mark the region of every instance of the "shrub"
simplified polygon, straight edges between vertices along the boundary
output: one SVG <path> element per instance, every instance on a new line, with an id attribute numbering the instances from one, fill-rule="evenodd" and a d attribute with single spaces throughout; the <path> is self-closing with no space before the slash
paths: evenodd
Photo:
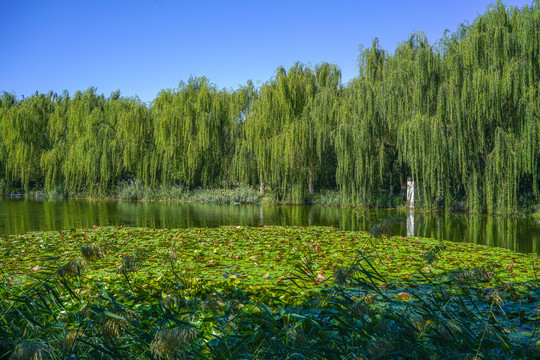
<path id="1" fill-rule="evenodd" d="M 3 179 L 0 179 L 0 195 L 6 195 L 10 193 L 12 189 L 10 184 L 7 180 Z"/>

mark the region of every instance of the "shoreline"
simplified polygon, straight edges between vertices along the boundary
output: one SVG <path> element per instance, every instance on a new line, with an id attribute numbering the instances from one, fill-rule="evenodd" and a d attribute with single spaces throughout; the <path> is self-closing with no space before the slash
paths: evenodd
<path id="1" fill-rule="evenodd" d="M 47 193 L 43 190 L 35 190 L 23 193 L 0 194 L 0 198 L 20 198 L 53 199 L 100 201 L 154 202 L 159 203 L 193 203 L 216 204 L 253 205 L 313 206 L 350 208 L 360 211 L 377 209 L 409 211 L 404 200 L 397 196 L 390 198 L 385 195 L 375 196 L 369 205 L 355 205 L 342 202 L 339 192 L 335 190 L 325 190 L 316 194 L 306 203 L 294 203 L 277 200 L 271 191 L 267 191 L 266 195 L 261 197 L 255 189 L 248 187 L 206 189 L 199 188 L 190 190 L 186 190 L 180 187 L 170 187 L 164 191 L 160 188 L 145 188 L 137 194 L 122 194 L 125 188 L 119 187 L 105 194 L 90 194 L 86 191 L 67 194 Z M 427 209 L 419 207 L 412 210 L 419 213 L 440 213 L 474 215 L 503 216 L 540 216 L 540 204 L 533 204 L 522 208 L 514 213 L 500 213 L 472 212 L 463 210 L 457 211 L 447 210 L 443 208 Z"/>

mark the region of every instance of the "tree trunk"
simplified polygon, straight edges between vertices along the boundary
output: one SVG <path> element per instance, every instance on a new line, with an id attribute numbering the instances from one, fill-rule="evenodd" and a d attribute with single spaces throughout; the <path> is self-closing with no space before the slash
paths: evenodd
<path id="1" fill-rule="evenodd" d="M 264 196 L 265 192 L 265 183 L 264 174 L 261 174 L 260 189 L 259 195 L 262 196 Z"/>
<path id="2" fill-rule="evenodd" d="M 313 175 L 313 171 L 311 168 L 308 172 L 308 185 L 309 195 L 312 196 L 314 195 Z"/>
<path id="3" fill-rule="evenodd" d="M 408 206 L 410 209 L 414 209 L 415 195 L 415 183 L 413 179 L 412 178 L 408 178 L 407 185 L 407 200 Z"/>
<path id="4" fill-rule="evenodd" d="M 393 171 L 394 163 L 397 157 L 397 152 L 395 152 L 389 163 L 389 167 L 388 172 L 389 170 L 389 196 L 392 197 L 393 197 L 394 192 L 393 191 Z"/>
<path id="5" fill-rule="evenodd" d="M 389 196 L 392 197 L 393 197 L 393 178 L 392 171 L 390 171 L 389 176 Z"/>
<path id="6" fill-rule="evenodd" d="M 406 184 L 404 166 L 403 161 L 400 166 L 399 172 L 400 180 L 400 195 L 402 199 L 406 199 Z"/>

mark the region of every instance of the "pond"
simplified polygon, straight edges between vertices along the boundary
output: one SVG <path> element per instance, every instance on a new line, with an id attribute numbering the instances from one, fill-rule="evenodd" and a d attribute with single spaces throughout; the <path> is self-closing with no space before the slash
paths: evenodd
<path id="1" fill-rule="evenodd" d="M 453 241 L 465 241 L 506 248 L 525 253 L 540 253 L 540 218 L 531 216 L 511 217 L 476 215 L 412 212 L 400 210 L 371 210 L 361 211 L 348 208 L 308 206 L 227 205 L 213 204 L 185 203 L 132 202 L 93 200 L 51 200 L 4 198 L 0 197 L 0 235 L 19 234 L 34 231 L 62 230 L 86 227 L 119 225 L 158 228 L 214 227 L 226 225 L 244 225 L 251 226 L 272 225 L 295 226 L 332 226 L 345 230 L 359 230 L 370 231 L 374 226 L 385 222 L 389 223 L 385 231 L 392 235 L 428 237 Z M 392 221 L 384 221 L 390 217 Z"/>

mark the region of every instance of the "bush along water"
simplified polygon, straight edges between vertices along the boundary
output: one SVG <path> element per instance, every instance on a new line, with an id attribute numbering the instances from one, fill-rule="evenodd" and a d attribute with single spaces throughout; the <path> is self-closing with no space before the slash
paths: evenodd
<path id="1" fill-rule="evenodd" d="M 233 204 L 250 204 L 259 203 L 263 200 L 256 191 L 249 187 L 226 188 L 220 189 L 195 189 L 191 190 L 178 186 L 159 186 L 155 187 L 145 186 L 139 179 L 134 181 L 126 182 L 120 185 L 114 192 L 114 197 L 120 200 L 166 201 L 179 202 L 197 202 L 210 203 Z"/>
<path id="2" fill-rule="evenodd" d="M 11 188 L 10 184 L 7 180 L 3 179 L 0 179 L 0 195 L 6 195 L 10 193 L 11 192 Z"/>
<path id="3" fill-rule="evenodd" d="M 383 359 L 528 359 L 540 356 L 539 313 L 537 300 L 540 296 L 539 280 L 535 275 L 540 266 L 535 256 L 520 257 L 509 251 L 493 252 L 493 263 L 485 259 L 464 267 L 464 259 L 485 258 L 489 250 L 481 247 L 464 247 L 412 238 L 405 242 L 379 234 L 346 233 L 326 228 L 257 228 L 230 227 L 215 229 L 191 229 L 179 231 L 139 229 L 100 229 L 52 233 L 40 233 L 3 239 L 1 251 L 15 259 L 3 259 L 0 293 L 0 359 L 83 359 L 186 359 L 190 358 L 237 359 L 244 358 Z"/>

